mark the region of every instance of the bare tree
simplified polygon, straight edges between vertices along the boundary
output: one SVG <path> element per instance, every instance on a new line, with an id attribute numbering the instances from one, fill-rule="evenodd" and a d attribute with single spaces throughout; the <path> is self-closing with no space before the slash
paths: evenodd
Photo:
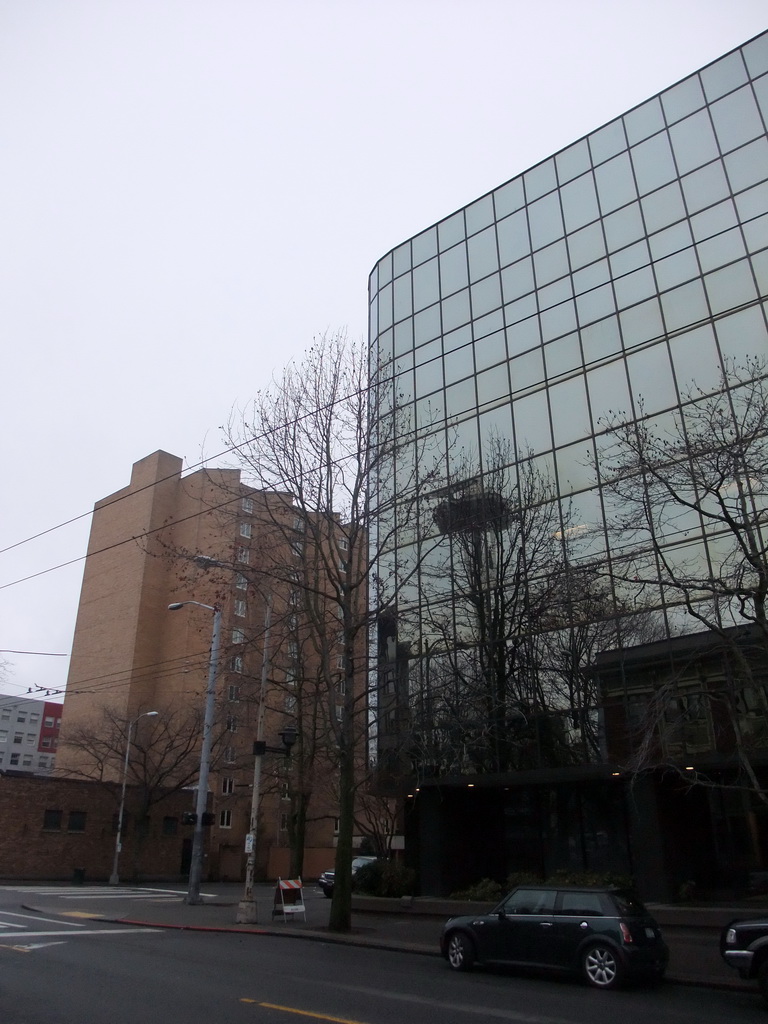
<path id="1" fill-rule="evenodd" d="M 678 413 L 660 422 L 646 417 L 630 424 L 622 414 L 609 417 L 598 470 L 613 501 L 608 527 L 622 544 L 623 554 L 604 570 L 629 600 L 641 598 L 665 607 L 667 615 L 683 612 L 676 621 L 685 633 L 698 626 L 712 632 L 731 665 L 724 686 L 699 688 L 699 700 L 726 718 L 733 752 L 752 789 L 766 799 L 752 765 L 750 729 L 745 729 L 744 709 L 764 687 L 762 672 L 768 650 L 768 548 L 768 372 L 764 361 L 752 360 L 740 365 L 728 364 L 715 394 L 691 386 Z M 670 727 L 670 692 L 652 698 L 633 765 L 636 770 L 658 763 L 659 746 L 652 738 Z"/>
<path id="2" fill-rule="evenodd" d="M 265 558 L 260 569 L 265 587 L 284 587 L 301 612 L 303 650 L 312 652 L 304 664 L 312 666 L 313 685 L 325 712 L 315 720 L 329 739 L 324 747 L 338 777 L 339 819 L 335 885 L 330 921 L 331 929 L 345 932 L 351 925 L 351 870 L 356 794 L 368 762 L 366 746 L 372 704 L 369 698 L 368 640 L 370 626 L 394 593 L 377 554 L 387 548 L 393 528 L 392 506 L 397 503 L 400 524 L 410 513 L 417 489 L 427 473 L 425 458 L 415 458 L 408 420 L 399 410 L 394 387 L 377 389 L 379 370 L 369 368 L 366 347 L 340 334 L 318 338 L 301 363 L 290 365 L 271 387 L 258 394 L 247 411 L 230 422 L 226 438 L 236 448 L 239 467 L 250 485 L 286 495 L 283 513 L 270 502 L 262 507 L 270 528 L 295 553 L 293 564 Z M 314 704 L 309 713 L 317 716 L 321 705 Z"/>

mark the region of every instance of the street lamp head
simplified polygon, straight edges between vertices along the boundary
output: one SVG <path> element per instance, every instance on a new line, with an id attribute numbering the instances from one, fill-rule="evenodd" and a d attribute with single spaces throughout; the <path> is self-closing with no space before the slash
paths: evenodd
<path id="1" fill-rule="evenodd" d="M 149 711 L 143 714 L 148 717 L 158 716 L 160 713 L 157 711 Z"/>
<path id="2" fill-rule="evenodd" d="M 176 602 L 168 605 L 168 610 L 179 610 L 184 607 L 184 602 Z"/>
<path id="3" fill-rule="evenodd" d="M 278 734 L 280 737 L 287 754 L 289 754 L 298 737 L 298 731 L 294 725 L 287 726 Z"/>

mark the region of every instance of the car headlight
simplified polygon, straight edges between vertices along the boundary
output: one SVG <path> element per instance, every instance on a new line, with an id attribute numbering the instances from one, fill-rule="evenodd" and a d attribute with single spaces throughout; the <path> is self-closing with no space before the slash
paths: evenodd
<path id="1" fill-rule="evenodd" d="M 736 944 L 736 928 L 730 928 L 726 931 L 725 940 L 725 944 Z"/>

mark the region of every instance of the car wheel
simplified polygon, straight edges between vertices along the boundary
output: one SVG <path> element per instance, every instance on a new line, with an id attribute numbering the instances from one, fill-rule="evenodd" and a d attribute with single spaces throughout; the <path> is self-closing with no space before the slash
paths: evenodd
<path id="1" fill-rule="evenodd" d="M 760 966 L 757 973 L 758 984 L 764 1000 L 768 1003 L 768 958 Z"/>
<path id="2" fill-rule="evenodd" d="M 595 987 L 605 989 L 615 988 L 621 983 L 623 974 L 622 967 L 617 955 L 610 946 L 603 944 L 595 944 L 588 947 L 582 955 L 582 968 L 584 976 L 588 983 Z"/>
<path id="3" fill-rule="evenodd" d="M 454 932 L 449 936 L 447 954 L 448 962 L 451 968 L 457 971 L 467 971 L 472 967 L 475 959 L 474 949 L 471 940 L 464 934 L 460 932 Z"/>

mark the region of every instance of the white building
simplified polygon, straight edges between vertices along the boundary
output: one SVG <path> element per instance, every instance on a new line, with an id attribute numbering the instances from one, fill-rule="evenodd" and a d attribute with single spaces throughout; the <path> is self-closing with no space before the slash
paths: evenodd
<path id="1" fill-rule="evenodd" d="M 57 745 L 61 722 L 62 704 L 6 694 L 0 694 L 0 771 L 16 771 L 41 775 L 49 775 L 55 766 Z"/>

